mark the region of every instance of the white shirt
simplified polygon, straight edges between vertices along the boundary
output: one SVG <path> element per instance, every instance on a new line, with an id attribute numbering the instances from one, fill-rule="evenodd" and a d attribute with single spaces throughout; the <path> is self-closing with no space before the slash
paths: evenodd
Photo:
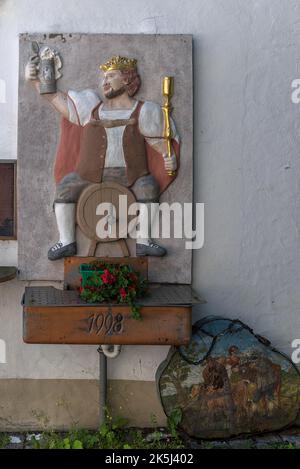
<path id="1" fill-rule="evenodd" d="M 159 145 L 163 143 L 164 119 L 162 110 L 160 105 L 150 101 L 145 101 L 140 110 L 138 123 L 141 134 L 145 136 L 146 141 L 151 145 Z M 94 90 L 88 89 L 79 92 L 70 90 L 68 93 L 68 102 L 69 118 L 70 122 L 79 125 L 84 126 L 91 120 L 91 114 L 93 110 L 101 100 L 99 96 Z M 105 161 L 105 167 L 126 167 L 123 148 L 123 134 L 126 126 L 117 126 L 119 127 L 106 128 L 107 140 L 107 147 Z M 139 101 L 135 101 L 134 106 L 129 110 L 119 109 L 121 110 L 103 110 L 101 105 L 99 109 L 99 118 L 112 120 L 121 119 L 129 119 Z M 171 120 L 171 125 L 174 138 L 179 141 L 174 122 Z"/>
<path id="2" fill-rule="evenodd" d="M 124 131 L 126 126 L 120 126 L 116 127 L 106 128 L 107 140 L 107 147 L 105 161 L 105 167 L 124 167 L 126 166 L 123 148 L 123 137 Z M 138 102 L 136 101 L 131 109 L 127 110 L 103 110 L 103 105 L 102 103 L 99 109 L 99 115 L 100 119 L 106 119 L 110 120 L 121 119 L 129 119 L 131 115 L 137 106 Z"/>

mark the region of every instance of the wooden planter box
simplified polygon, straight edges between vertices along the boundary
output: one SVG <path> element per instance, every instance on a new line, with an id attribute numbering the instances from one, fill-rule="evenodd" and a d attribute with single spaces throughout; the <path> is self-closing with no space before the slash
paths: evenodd
<path id="1" fill-rule="evenodd" d="M 157 345 L 179 345 L 188 344 L 191 334 L 192 304 L 205 302 L 200 298 L 196 298 L 189 285 L 169 285 L 151 284 L 150 289 L 150 295 L 140 301 L 142 321 L 131 318 L 131 309 L 128 305 L 104 304 L 88 304 L 81 299 L 75 289 L 60 290 L 53 287 L 26 287 L 23 300 L 23 338 L 25 343 L 60 344 L 108 344 Z M 77 276 L 74 267 L 74 262 L 68 259 L 65 268 L 65 278 L 69 279 L 69 286 L 74 287 L 79 285 L 79 272 Z M 86 258 L 75 257 L 77 266 L 83 262 L 91 262 Z M 137 270 L 136 265 L 132 266 Z M 146 265 L 142 265 L 143 270 Z"/>

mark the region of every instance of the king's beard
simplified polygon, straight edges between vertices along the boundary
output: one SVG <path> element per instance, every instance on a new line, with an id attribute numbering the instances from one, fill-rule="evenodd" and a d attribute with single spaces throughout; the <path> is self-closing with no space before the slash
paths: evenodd
<path id="1" fill-rule="evenodd" d="M 121 95 L 126 91 L 126 87 L 124 86 L 116 90 L 112 89 L 104 93 L 105 97 L 108 99 L 112 99 Z"/>

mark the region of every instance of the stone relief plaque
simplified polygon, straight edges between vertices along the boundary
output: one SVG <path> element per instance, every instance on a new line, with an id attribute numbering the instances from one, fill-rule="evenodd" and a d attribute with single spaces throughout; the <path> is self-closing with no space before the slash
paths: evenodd
<path id="1" fill-rule="evenodd" d="M 45 280 L 59 280 L 63 279 L 62 258 L 75 255 L 88 255 L 88 240 L 82 230 L 76 224 L 76 205 L 80 204 L 81 193 L 90 185 L 109 181 L 129 188 L 140 205 L 140 214 L 151 203 L 164 202 L 192 202 L 192 42 L 190 36 L 174 35 L 159 36 L 145 35 L 25 35 L 20 36 L 20 84 L 19 145 L 20 172 L 18 180 L 20 191 L 19 221 L 20 225 L 19 264 L 21 278 Z M 172 238 L 162 240 L 140 235 L 137 239 L 128 241 L 130 256 L 149 256 L 149 280 L 158 282 L 191 283 L 191 251 L 184 248 L 184 240 Z M 34 218 L 34 231 L 28 228 Z M 107 221 L 114 219 L 113 214 Z"/>

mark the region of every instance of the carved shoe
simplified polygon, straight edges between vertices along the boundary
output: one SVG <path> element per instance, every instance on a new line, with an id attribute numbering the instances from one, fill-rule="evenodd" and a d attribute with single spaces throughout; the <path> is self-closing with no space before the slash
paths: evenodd
<path id="1" fill-rule="evenodd" d="M 66 257 L 70 257 L 76 254 L 77 252 L 77 247 L 76 242 L 71 243 L 67 245 L 63 245 L 60 241 L 53 246 L 49 249 L 48 254 L 48 259 L 52 261 L 60 259 Z"/>
<path id="2" fill-rule="evenodd" d="M 136 244 L 136 255 L 139 256 L 149 256 L 162 257 L 167 253 L 166 249 L 153 242 L 151 242 L 147 245 L 139 243 Z"/>

